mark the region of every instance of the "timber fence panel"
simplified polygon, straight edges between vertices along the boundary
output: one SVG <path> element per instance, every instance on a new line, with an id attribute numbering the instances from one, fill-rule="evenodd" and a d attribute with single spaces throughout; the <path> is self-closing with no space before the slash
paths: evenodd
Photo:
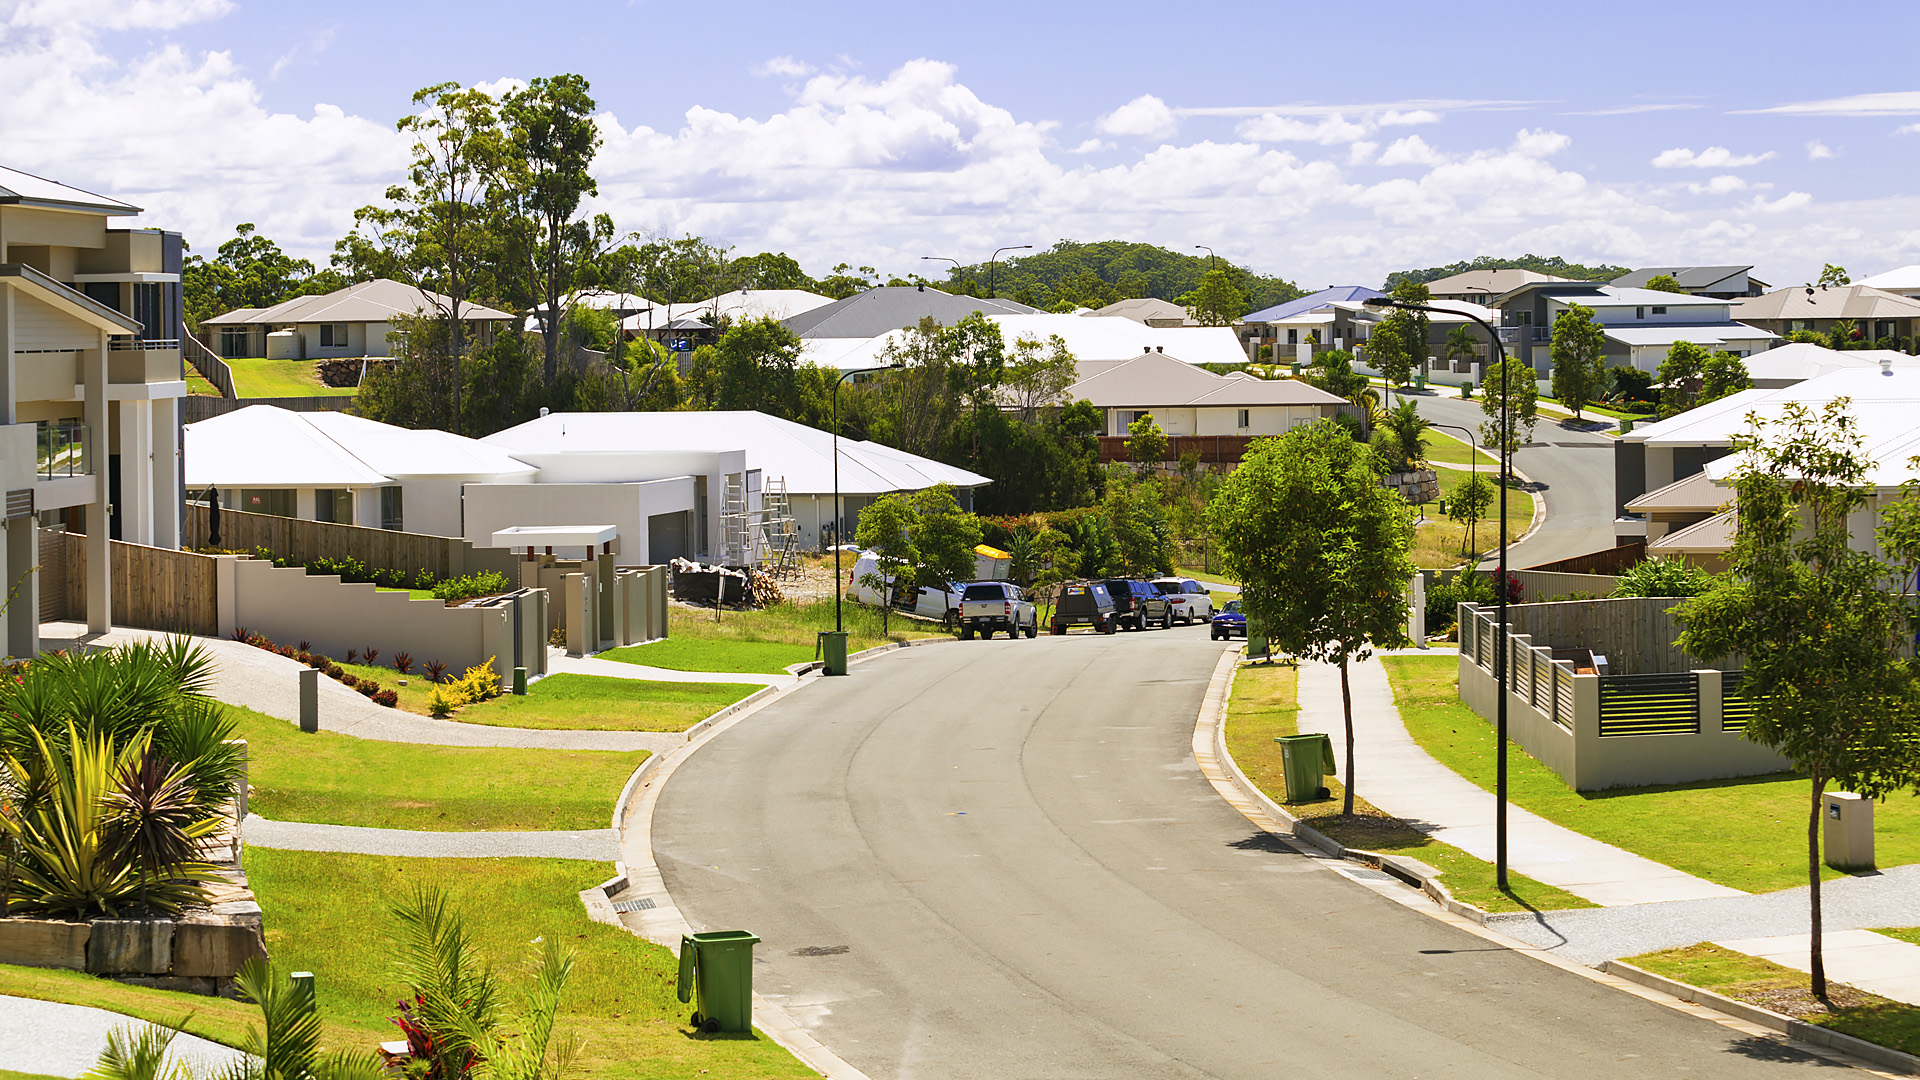
<path id="1" fill-rule="evenodd" d="M 195 553 L 109 541 L 110 617 L 114 625 L 206 636 L 218 635 L 215 558 Z M 67 533 L 60 537 L 63 542 L 64 581 L 57 584 L 65 592 L 67 611 L 85 613 L 88 557 L 85 534 Z M 43 577 L 42 589 L 56 588 L 56 583 Z"/>
<path id="2" fill-rule="evenodd" d="M 1573 665 L 1566 661 L 1554 661 L 1555 679 L 1554 710 L 1552 716 L 1555 722 L 1571 732 L 1576 708 L 1574 673 Z"/>
<path id="3" fill-rule="evenodd" d="M 275 555 L 304 565 L 321 558 L 358 560 L 368 568 L 397 571 L 411 578 L 423 569 L 441 580 L 467 573 L 464 539 L 411 533 L 221 509 L 220 516 L 221 549 L 249 552 L 264 548 Z M 190 543 L 205 544 L 209 535 L 207 506 L 195 503 L 188 506 L 188 534 Z"/>
<path id="4" fill-rule="evenodd" d="M 1512 605 L 1509 609 L 1510 632 L 1530 636 L 1536 644 L 1560 648 L 1585 648 L 1608 657 L 1608 674 L 1634 675 L 1691 670 L 1711 666 L 1681 649 L 1676 642 L 1683 626 L 1670 610 L 1682 601 L 1677 598 L 1619 598 L 1611 599 Z"/>

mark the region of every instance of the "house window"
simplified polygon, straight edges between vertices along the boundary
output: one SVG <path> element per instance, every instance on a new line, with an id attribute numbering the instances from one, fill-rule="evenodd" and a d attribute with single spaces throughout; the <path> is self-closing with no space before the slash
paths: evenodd
<path id="1" fill-rule="evenodd" d="M 381 487 L 380 507 L 381 511 L 381 528 L 392 531 L 402 531 L 403 522 L 402 489 L 397 486 Z"/>
<path id="2" fill-rule="evenodd" d="M 296 516 L 296 495 L 294 489 L 241 489 L 239 493 L 239 509 L 246 512 L 291 518 Z"/>
<path id="3" fill-rule="evenodd" d="M 343 524 L 353 524 L 353 493 L 347 489 L 316 489 L 315 521 Z"/>
<path id="4" fill-rule="evenodd" d="M 225 358 L 243 358 L 248 356 L 250 335 L 249 328 L 245 326 L 225 326 L 220 329 L 220 355 Z"/>
<path id="5" fill-rule="evenodd" d="M 1296 346 L 1299 342 L 1299 332 L 1297 328 L 1291 328 L 1287 330 L 1287 344 Z"/>
<path id="6" fill-rule="evenodd" d="M 1646 308 L 1642 306 L 1643 307 L 1636 307 L 1636 319 L 1644 319 L 1646 316 Z"/>
<path id="7" fill-rule="evenodd" d="M 335 347 L 344 348 L 348 345 L 347 334 L 347 323 L 330 323 L 320 325 L 320 347 Z"/>
<path id="8" fill-rule="evenodd" d="M 1652 306 L 1652 313 L 1657 316 L 1660 315 L 1664 315 L 1668 313 L 1668 306 Z"/>
<path id="9" fill-rule="evenodd" d="M 1243 431 L 1250 428 L 1250 409 L 1240 409 L 1238 412 L 1238 420 L 1237 425 L 1238 429 Z"/>

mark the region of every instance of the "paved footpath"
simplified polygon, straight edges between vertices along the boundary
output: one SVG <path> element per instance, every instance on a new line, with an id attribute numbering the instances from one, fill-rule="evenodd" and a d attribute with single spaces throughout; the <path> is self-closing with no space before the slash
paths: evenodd
<path id="1" fill-rule="evenodd" d="M 92 1069 L 107 1046 L 108 1033 L 119 1027 L 140 1028 L 145 1021 L 95 1008 L 0 995 L 0 1013 L 6 1017 L 0 1024 L 0 1068 L 24 1073 L 64 1077 L 79 1077 Z M 169 1047 L 166 1066 L 155 1075 L 168 1075 L 175 1063 L 189 1062 L 195 1075 L 207 1076 L 240 1064 L 246 1056 L 240 1051 L 189 1035 L 177 1035 Z"/>
<path id="2" fill-rule="evenodd" d="M 648 681 L 717 683 L 735 683 L 788 687 L 798 684 L 798 678 L 790 674 L 696 672 L 656 667 L 592 657 L 575 657 L 562 654 L 549 657 L 548 674 L 574 673 Z"/>
<path id="3" fill-rule="evenodd" d="M 621 858 L 616 830 L 435 832 L 274 821 L 249 813 L 242 834 L 248 845 L 285 850 L 355 853 L 400 857 L 447 858 L 554 858 L 612 862 Z"/>

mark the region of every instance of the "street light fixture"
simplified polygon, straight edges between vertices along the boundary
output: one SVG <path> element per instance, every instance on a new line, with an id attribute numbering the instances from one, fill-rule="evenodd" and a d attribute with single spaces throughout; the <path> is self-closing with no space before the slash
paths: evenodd
<path id="1" fill-rule="evenodd" d="M 997 293 L 994 287 L 997 256 L 1002 252 L 1012 250 L 1032 250 L 1033 244 L 1020 245 L 1003 247 L 996 249 L 989 261 L 989 298 L 997 298 Z"/>
<path id="2" fill-rule="evenodd" d="M 1217 256 L 1212 248 L 1206 245 L 1198 244 L 1194 245 L 1195 250 L 1204 250 L 1208 252 L 1210 260 L 1210 269 L 1217 268 Z"/>
<path id="3" fill-rule="evenodd" d="M 922 256 L 921 261 L 946 261 L 953 264 L 954 274 L 957 275 L 960 265 L 956 259 L 948 257 Z"/>
<path id="4" fill-rule="evenodd" d="M 835 515 L 833 525 L 835 576 L 835 634 L 837 642 L 838 664 L 832 663 L 835 658 L 830 652 L 824 669 L 826 675 L 846 675 L 845 658 L 845 634 L 841 607 L 844 588 L 840 582 L 843 520 L 839 476 L 838 432 L 839 428 L 838 393 L 841 385 L 849 376 L 897 369 L 904 366 L 904 361 L 896 361 L 890 364 L 876 367 L 846 370 L 836 379 L 832 391 L 833 420 L 832 443 L 834 502 Z M 884 582 L 881 590 L 882 602 L 886 602 Z"/>
<path id="5" fill-rule="evenodd" d="M 1507 854 L 1508 848 L 1508 682 L 1507 678 L 1508 584 L 1508 548 L 1507 493 L 1511 475 L 1510 446 L 1512 439 L 1511 403 L 1508 388 L 1509 375 L 1503 345 L 1496 329 L 1484 319 L 1474 314 L 1396 299 L 1390 296 L 1378 296 L 1363 300 L 1365 306 L 1464 316 L 1481 326 L 1488 334 L 1500 367 L 1500 481 L 1499 485 L 1500 535 L 1496 597 L 1500 632 L 1496 639 L 1494 675 L 1499 688 L 1496 694 L 1496 725 L 1498 746 L 1496 796 L 1496 882 L 1499 889 L 1508 890 Z"/>

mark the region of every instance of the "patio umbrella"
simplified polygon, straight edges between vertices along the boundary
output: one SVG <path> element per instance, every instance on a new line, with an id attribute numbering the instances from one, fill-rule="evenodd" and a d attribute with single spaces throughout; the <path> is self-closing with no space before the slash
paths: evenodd
<path id="1" fill-rule="evenodd" d="M 209 488 L 208 532 L 207 541 L 210 547 L 219 547 L 221 540 L 219 519 L 220 511 L 219 498 L 217 488 Z"/>

